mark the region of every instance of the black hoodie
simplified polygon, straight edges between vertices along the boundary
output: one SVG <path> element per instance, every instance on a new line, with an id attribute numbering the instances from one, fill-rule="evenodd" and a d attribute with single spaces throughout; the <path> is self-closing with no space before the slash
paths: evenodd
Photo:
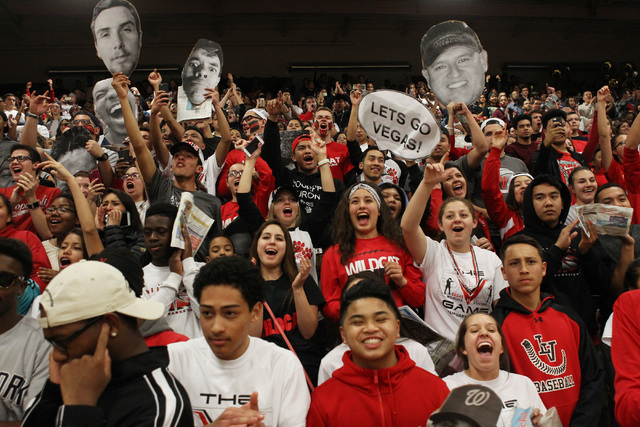
<path id="1" fill-rule="evenodd" d="M 541 287 L 541 291 L 553 294 L 558 302 L 571 308 L 578 313 L 592 335 L 597 334 L 598 330 L 596 319 L 596 306 L 593 296 L 602 295 L 608 291 L 611 274 L 609 270 L 603 263 L 604 251 L 598 240 L 587 253 L 583 254 L 577 249 L 582 238 L 579 232 L 565 252 L 555 245 L 563 228 L 571 203 L 571 195 L 568 187 L 552 175 L 539 175 L 530 183 L 525 191 L 523 199 L 523 215 L 525 228 L 517 234 L 521 233 L 536 239 L 544 249 L 544 260 L 547 264 L 547 274 Z M 533 203 L 533 191 L 536 186 L 546 183 L 560 189 L 563 206 L 558 223 L 555 227 L 551 228 L 539 218 L 535 211 Z"/>

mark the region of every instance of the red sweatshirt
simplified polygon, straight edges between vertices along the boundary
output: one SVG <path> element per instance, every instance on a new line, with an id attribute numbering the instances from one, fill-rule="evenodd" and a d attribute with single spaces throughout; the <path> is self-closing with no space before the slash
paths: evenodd
<path id="1" fill-rule="evenodd" d="M 424 303 L 426 292 L 426 286 L 422 279 L 422 272 L 414 266 L 412 257 L 407 251 L 394 245 L 381 235 L 372 239 L 356 239 L 354 255 L 348 260 L 346 265 L 341 264 L 340 259 L 341 254 L 337 244 L 327 250 L 323 257 L 321 273 L 321 289 L 326 301 L 323 313 L 329 319 L 337 321 L 339 317 L 341 292 L 344 285 L 350 275 L 363 271 L 372 271 L 384 277 L 384 263 L 391 261 L 397 262 L 402 268 L 404 276 L 408 282 L 405 287 L 399 289 L 393 284 L 392 290 L 396 303 L 399 307 L 406 304 L 412 307 L 421 307 Z M 389 283 L 389 279 L 385 278 L 385 282 Z"/>
<path id="2" fill-rule="evenodd" d="M 272 191 L 275 189 L 275 179 L 271 169 L 261 157 L 256 160 L 255 169 L 259 175 L 260 179 L 257 183 L 254 179 L 252 183 L 252 192 L 254 202 L 261 212 L 263 217 L 266 218 L 268 213 L 268 201 Z M 227 186 L 227 176 L 229 168 L 234 164 L 239 163 L 245 164 L 246 155 L 243 151 L 237 150 L 233 150 L 228 153 L 219 178 L 217 191 L 218 197 L 225 199 L 231 198 L 231 194 Z M 237 217 L 237 204 L 235 204 L 235 216 L 233 218 Z"/>
<path id="3" fill-rule="evenodd" d="M 640 224 L 640 154 L 637 149 L 631 149 L 625 148 L 623 156 L 623 171 L 626 178 L 625 183 L 631 205 L 634 208 L 632 224 Z"/>
<path id="4" fill-rule="evenodd" d="M 612 342 L 611 353 L 616 374 L 615 379 L 615 411 L 616 419 L 622 427 L 635 427 L 640 425 L 640 336 L 638 328 L 638 314 L 640 310 L 640 290 L 632 290 L 621 295 L 614 305 Z"/>
<path id="5" fill-rule="evenodd" d="M 500 156 L 502 150 L 494 147 L 485 161 L 481 183 L 481 192 L 484 203 L 490 218 L 499 228 L 502 241 L 524 228 L 524 222 L 521 214 L 510 209 L 507 205 L 505 201 L 499 185 L 500 175 Z"/>
<path id="6" fill-rule="evenodd" d="M 391 368 L 375 370 L 361 368 L 354 364 L 351 358 L 351 351 L 347 351 L 343 357 L 344 366 L 333 373 L 332 377 L 312 392 L 310 408 L 307 417 L 307 427 L 330 426 L 425 426 L 429 417 L 444 401 L 449 393 L 449 389 L 441 379 L 416 366 L 403 346 L 396 345 L 395 350 L 399 362 Z"/>

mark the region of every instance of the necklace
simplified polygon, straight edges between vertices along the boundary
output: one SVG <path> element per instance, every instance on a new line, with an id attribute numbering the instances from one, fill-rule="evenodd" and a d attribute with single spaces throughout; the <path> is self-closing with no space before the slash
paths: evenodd
<path id="1" fill-rule="evenodd" d="M 454 255 L 447 242 L 446 245 L 454 266 L 457 278 L 463 292 L 465 299 L 468 304 L 479 294 L 483 287 L 484 286 L 479 286 L 479 276 L 478 272 L 477 261 L 474 250 L 472 245 L 470 245 L 470 250 L 472 257 L 472 262 L 474 270 L 473 273 L 476 282 L 474 288 L 470 289 L 467 285 L 462 272 L 458 266 Z"/>

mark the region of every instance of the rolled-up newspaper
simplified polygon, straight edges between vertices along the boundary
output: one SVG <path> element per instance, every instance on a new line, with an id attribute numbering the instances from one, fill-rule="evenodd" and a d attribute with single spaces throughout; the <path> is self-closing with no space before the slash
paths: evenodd
<path id="1" fill-rule="evenodd" d="M 172 232 L 171 247 L 184 249 L 185 245 L 180 225 L 185 224 L 190 238 L 194 254 L 197 252 L 213 223 L 214 219 L 209 217 L 194 204 L 194 199 L 192 194 L 188 192 L 182 192 L 180 201 L 178 215 L 174 222 Z"/>
<path id="2" fill-rule="evenodd" d="M 618 206 L 597 203 L 593 204 L 589 204 L 577 207 L 576 211 L 579 219 L 580 224 L 586 235 L 590 237 L 590 234 L 586 225 L 586 221 L 590 221 L 595 226 L 596 232 L 600 235 L 608 235 L 623 236 L 628 234 L 633 214 L 633 208 L 619 207 Z"/>

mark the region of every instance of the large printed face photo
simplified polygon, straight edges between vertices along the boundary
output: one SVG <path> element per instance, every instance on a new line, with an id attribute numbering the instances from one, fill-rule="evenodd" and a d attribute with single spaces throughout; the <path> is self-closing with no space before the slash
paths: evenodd
<path id="1" fill-rule="evenodd" d="M 220 80 L 220 75 L 223 63 L 223 57 L 222 50 L 219 44 L 209 40 L 203 39 L 199 39 L 190 54 L 183 68 L 181 76 L 182 80 L 182 85 L 189 101 L 193 105 L 198 105 L 205 101 L 204 95 L 206 88 L 215 88 Z"/>
<path id="2" fill-rule="evenodd" d="M 95 108 L 95 113 L 98 118 L 103 123 L 105 136 L 111 145 L 122 145 L 122 141 L 127 135 L 121 105 L 115 89 L 111 86 L 114 79 L 110 78 L 96 82 L 93 91 L 93 96 Z M 137 119 L 137 110 L 135 96 L 129 91 L 128 98 L 131 108 Z"/>
<path id="3" fill-rule="evenodd" d="M 102 0 L 94 7 L 91 25 L 97 56 L 101 58 L 111 74 L 121 72 L 127 75 L 131 74 L 138 62 L 142 38 L 139 16 L 134 6 L 126 0 Z"/>
<path id="4" fill-rule="evenodd" d="M 475 32 L 462 21 L 446 21 L 431 27 L 423 37 L 421 44 L 421 53 L 423 65 L 422 73 L 438 100 L 446 105 L 452 102 L 463 102 L 468 105 L 476 101 L 482 93 L 485 83 L 485 74 L 488 68 L 488 62 L 487 53 L 483 48 Z"/>

